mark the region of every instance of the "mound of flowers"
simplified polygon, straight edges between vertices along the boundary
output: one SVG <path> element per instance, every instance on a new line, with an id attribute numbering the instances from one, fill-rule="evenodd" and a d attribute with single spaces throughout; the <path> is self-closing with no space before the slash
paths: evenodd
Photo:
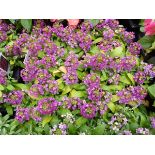
<path id="1" fill-rule="evenodd" d="M 0 38 L 3 54 L 9 62 L 11 70 L 15 66 L 23 67 L 20 73 L 23 83 L 14 79 L 12 71 L 8 72 L 0 71 L 0 98 L 1 96 L 0 106 L 6 109 L 11 118 L 15 131 L 20 130 L 19 134 L 59 134 L 63 135 L 78 134 L 121 134 L 125 135 L 138 134 L 154 134 L 154 115 L 147 110 L 148 104 L 147 98 L 148 92 L 147 88 L 155 76 L 155 66 L 145 63 L 140 57 L 140 53 L 142 48 L 140 44 L 134 41 L 134 33 L 126 31 L 124 27 L 120 25 L 118 21 L 108 19 L 106 20 L 100 20 L 95 24 L 88 20 L 79 23 L 76 27 L 63 25 L 61 21 L 57 20 L 49 24 L 42 20 L 34 20 L 32 31 L 28 34 L 24 29 L 21 33 L 17 33 L 15 27 L 2 21 L 0 24 L 0 33 L 2 34 Z"/>

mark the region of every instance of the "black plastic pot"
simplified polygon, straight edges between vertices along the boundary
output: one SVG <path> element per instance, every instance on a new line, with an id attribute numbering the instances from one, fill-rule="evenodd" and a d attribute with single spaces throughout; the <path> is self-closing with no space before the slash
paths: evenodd
<path id="1" fill-rule="evenodd" d="M 9 68 L 8 62 L 0 52 L 0 68 L 6 71 L 8 71 L 8 66 Z"/>
<path id="2" fill-rule="evenodd" d="M 13 70 L 13 78 L 19 82 L 20 83 L 24 83 L 23 79 L 21 78 L 20 73 L 23 68 L 21 67 L 14 67 Z"/>

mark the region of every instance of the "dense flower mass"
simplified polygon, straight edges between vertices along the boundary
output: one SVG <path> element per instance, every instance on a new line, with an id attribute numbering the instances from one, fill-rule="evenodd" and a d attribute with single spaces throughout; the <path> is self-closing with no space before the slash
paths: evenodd
<path id="1" fill-rule="evenodd" d="M 22 91 L 16 90 L 18 91 L 13 91 L 8 94 L 4 100 L 4 102 L 7 102 L 11 104 L 16 105 L 21 104 L 24 97 L 24 93 Z"/>
<path id="2" fill-rule="evenodd" d="M 1 69 L 1 61 L 0 64 L 0 113 L 8 113 L 9 117 L 18 120 L 10 124 L 17 124 L 17 131 L 22 130 L 23 134 L 49 134 L 53 135 L 84 134 L 108 134 L 131 135 L 137 134 L 146 135 L 154 133 L 155 123 L 154 112 L 147 109 L 152 109 L 154 96 L 154 87 L 149 85 L 154 82 L 155 74 L 155 65 L 144 62 L 141 54 L 142 46 L 137 42 L 133 32 L 129 32 L 120 24 L 118 20 L 109 19 L 101 20 L 88 20 L 70 19 L 64 20 L 52 19 L 50 20 L 33 20 L 31 29 L 22 28 L 23 24 L 16 28 L 16 23 L 20 24 L 20 20 L 15 20 L 14 26 L 7 20 L 0 20 L 0 48 L 4 57 L 8 60 L 9 68 L 7 72 Z M 149 22 L 146 26 L 148 34 L 152 34 L 148 29 L 148 25 L 153 24 Z M 147 104 L 150 97 L 152 102 Z"/>
<path id="3" fill-rule="evenodd" d="M 136 87 L 131 86 L 118 92 L 117 95 L 120 97 L 119 102 L 120 103 L 128 104 L 132 105 L 137 104 L 137 105 L 142 104 L 142 100 L 144 100 L 147 94 L 144 88 L 139 86 L 134 86 Z"/>
<path id="4" fill-rule="evenodd" d="M 62 102 L 64 108 L 72 109 L 73 110 L 77 109 L 81 107 L 83 101 L 78 98 L 64 98 Z"/>
<path id="5" fill-rule="evenodd" d="M 38 108 L 38 110 L 42 115 L 51 114 L 56 110 L 59 104 L 58 101 L 57 101 L 53 98 L 45 98 L 38 101 L 37 110 Z"/>
<path id="6" fill-rule="evenodd" d="M 96 112 L 97 110 L 95 106 L 92 104 L 86 103 L 82 106 L 81 107 L 81 115 L 85 117 L 86 118 L 90 119 L 95 117 L 96 116 Z"/>
<path id="7" fill-rule="evenodd" d="M 27 121 L 30 119 L 29 110 L 28 108 L 17 107 L 16 112 L 16 114 L 15 119 L 22 123 L 22 122 Z"/>

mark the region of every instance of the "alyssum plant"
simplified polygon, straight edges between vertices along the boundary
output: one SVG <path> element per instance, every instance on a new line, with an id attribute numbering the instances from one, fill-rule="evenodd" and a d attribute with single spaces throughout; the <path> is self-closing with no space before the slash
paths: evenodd
<path id="1" fill-rule="evenodd" d="M 51 24 L 47 23 L 42 20 L 33 20 L 32 31 L 28 33 L 25 29 L 20 33 L 16 31 L 15 27 L 11 24 L 6 24 L 4 20 L 0 22 L 1 43 L 0 43 L 3 54 L 10 63 L 12 69 L 14 65 L 22 67 L 20 74 L 24 82 L 20 84 L 17 80 L 13 79 L 12 71 L 5 73 L 2 69 L 0 76 L 0 94 L 1 102 L 0 106 L 6 110 L 10 117 L 14 117 L 14 122 L 16 126 L 15 130 L 21 131 L 13 134 L 58 134 L 62 135 L 77 134 L 121 134 L 126 135 L 137 134 L 141 134 L 145 135 L 154 133 L 155 122 L 154 113 L 147 110 L 148 102 L 146 98 L 148 92 L 155 97 L 151 89 L 147 89 L 155 76 L 155 67 L 142 61 L 139 56 L 142 47 L 138 42 L 134 42 L 134 33 L 126 31 L 124 27 L 121 26 L 117 20 L 108 20 L 86 20 L 75 26 L 70 26 L 64 25 L 63 20 L 54 20 Z"/>

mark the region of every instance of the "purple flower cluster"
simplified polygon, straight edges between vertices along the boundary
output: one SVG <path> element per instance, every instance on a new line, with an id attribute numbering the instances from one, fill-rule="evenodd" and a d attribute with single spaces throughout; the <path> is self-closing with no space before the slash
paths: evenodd
<path id="1" fill-rule="evenodd" d="M 116 74 L 112 76 L 108 81 L 108 83 L 112 84 L 112 83 L 116 85 L 118 84 L 120 79 L 120 75 L 118 74 Z"/>
<path id="2" fill-rule="evenodd" d="M 73 48 L 78 47 L 79 44 L 79 47 L 83 49 L 85 52 L 89 50 L 90 50 L 90 48 L 92 44 L 92 40 L 88 33 L 89 29 L 87 30 L 86 31 L 86 27 L 89 27 L 91 30 L 91 26 L 90 23 L 87 22 L 82 24 L 81 29 L 77 31 L 77 32 L 72 29 L 73 28 L 67 27 L 64 28 L 63 25 L 60 24 L 56 22 L 53 26 L 52 28 L 52 32 L 58 36 L 58 37 L 62 39 L 61 40 L 65 42 Z"/>
<path id="3" fill-rule="evenodd" d="M 39 122 L 42 120 L 41 114 L 40 113 L 37 107 L 34 107 L 30 109 L 30 116 L 34 121 Z"/>
<path id="4" fill-rule="evenodd" d="M 103 101 L 98 101 L 97 103 L 96 101 L 97 109 L 100 113 L 100 115 L 103 115 L 108 109 L 108 108 L 105 102 Z"/>
<path id="5" fill-rule="evenodd" d="M 44 89 L 42 85 L 38 84 L 34 84 L 34 86 L 33 84 L 29 90 L 29 92 L 28 92 L 30 96 L 37 98 L 41 95 L 45 94 L 44 93 Z"/>
<path id="6" fill-rule="evenodd" d="M 81 106 L 80 111 L 82 116 L 86 118 L 91 119 L 95 117 L 97 112 L 97 109 L 95 105 L 91 103 L 85 103 Z"/>
<path id="7" fill-rule="evenodd" d="M 134 33 L 132 32 L 122 31 L 122 35 L 125 42 L 129 44 L 133 42 L 133 40 L 135 37 Z"/>
<path id="8" fill-rule="evenodd" d="M 20 72 L 22 79 L 26 82 L 30 82 L 35 79 L 37 71 L 38 70 L 36 66 L 27 65 L 22 71 L 21 69 L 21 74 Z"/>
<path id="9" fill-rule="evenodd" d="M 83 101 L 78 98 L 70 98 L 64 97 L 66 98 L 63 98 L 62 104 L 63 108 L 72 109 L 70 110 L 75 110 L 80 108 L 83 102 Z"/>
<path id="10" fill-rule="evenodd" d="M 48 70 L 44 69 L 39 69 L 36 74 L 36 77 L 35 77 L 38 84 L 46 84 L 47 81 L 51 78 L 51 74 L 49 74 Z"/>
<path id="11" fill-rule="evenodd" d="M 59 123 L 61 124 L 56 125 L 55 124 L 51 130 L 51 134 L 54 135 L 66 135 L 67 133 L 67 128 L 68 128 L 66 124 L 63 123 Z"/>
<path id="12" fill-rule="evenodd" d="M 76 69 L 77 69 L 79 65 L 78 58 L 73 52 L 70 52 L 68 57 L 67 58 L 65 62 L 65 65 L 67 72 L 64 76 L 63 78 L 65 79 L 66 84 L 74 84 L 78 82 L 78 78 L 77 76 Z"/>
<path id="13" fill-rule="evenodd" d="M 136 105 L 140 105 L 145 98 L 147 94 L 145 89 L 143 87 L 139 86 L 134 86 L 136 87 L 131 86 L 123 89 L 116 94 L 120 97 L 119 102 L 120 103 L 134 105 L 136 102 Z"/>
<path id="14" fill-rule="evenodd" d="M 51 93 L 52 94 L 57 94 L 58 92 L 58 82 L 54 80 L 48 80 L 46 84 L 45 85 L 45 89 L 46 91 Z"/>
<path id="15" fill-rule="evenodd" d="M 84 82 L 84 83 L 87 87 L 88 99 L 92 100 L 93 101 L 100 101 L 104 94 L 104 92 L 100 87 L 100 77 L 95 74 L 96 73 L 90 73 L 92 74 L 88 74 L 85 79 Z"/>
<path id="16" fill-rule="evenodd" d="M 148 76 L 152 78 L 154 78 L 155 76 L 155 67 L 151 64 L 144 63 L 142 64 L 143 66 L 143 70 L 146 76 Z"/>
<path id="17" fill-rule="evenodd" d="M 85 68 L 90 68 L 94 70 L 102 70 L 106 68 L 107 66 L 108 61 L 105 55 L 103 54 L 97 54 L 92 56 L 86 55 L 84 58 L 84 59 L 82 63 Z"/>
<path id="18" fill-rule="evenodd" d="M 0 20 L 0 42 L 2 42 L 6 40 L 7 40 L 7 33 L 8 29 L 9 29 L 7 24 L 2 20 Z"/>
<path id="19" fill-rule="evenodd" d="M 30 119 L 29 110 L 28 108 L 17 107 L 16 110 L 16 114 L 15 119 L 19 121 L 21 123 L 25 122 L 23 121 L 28 121 Z"/>
<path id="20" fill-rule="evenodd" d="M 135 57 L 131 56 L 128 56 L 124 57 L 120 59 L 120 63 L 116 66 L 116 69 L 119 71 L 131 71 L 136 65 L 136 61 Z"/>
<path id="21" fill-rule="evenodd" d="M 121 58 L 114 58 L 108 57 L 103 54 L 97 54 L 92 56 L 88 55 L 84 56 L 84 60 L 81 63 L 83 64 L 84 68 L 90 68 L 94 70 L 100 70 L 98 71 L 105 69 L 112 69 L 118 71 L 116 72 L 131 71 L 136 65 L 136 60 L 134 56 L 128 56 Z"/>
<path id="22" fill-rule="evenodd" d="M 133 55 L 137 55 L 140 54 L 140 50 L 142 49 L 141 43 L 140 45 L 138 42 L 133 42 L 133 44 L 132 42 L 128 48 L 129 52 Z"/>
<path id="23" fill-rule="evenodd" d="M 15 41 L 12 45 L 8 45 L 5 47 L 6 51 L 6 55 L 9 56 L 18 56 L 22 55 L 22 51 L 21 47 L 18 42 L 19 41 Z"/>
<path id="24" fill-rule="evenodd" d="M 140 71 L 139 71 L 135 73 L 134 78 L 135 82 L 137 82 L 139 84 L 143 84 L 146 79 L 146 76 L 144 72 Z"/>
<path id="25" fill-rule="evenodd" d="M 67 71 L 72 70 L 76 70 L 77 69 L 79 65 L 78 58 L 73 52 L 70 52 L 68 57 L 67 58 L 65 62 L 65 66 L 67 70 Z"/>
<path id="26" fill-rule="evenodd" d="M 155 68 L 152 64 L 148 64 L 143 62 L 140 64 L 143 66 L 140 66 L 138 71 L 135 73 L 134 78 L 135 82 L 137 82 L 139 84 L 143 84 L 147 78 L 151 79 L 149 78 L 154 78 L 155 76 Z"/>
<path id="27" fill-rule="evenodd" d="M 97 74 L 93 73 L 92 73 L 90 74 L 89 74 L 85 77 L 83 82 L 84 82 L 85 85 L 89 87 L 90 85 L 99 86 L 100 84 L 100 78 Z"/>
<path id="28" fill-rule="evenodd" d="M 155 117 L 151 117 L 150 119 L 152 128 L 155 128 Z"/>
<path id="29" fill-rule="evenodd" d="M 78 79 L 77 75 L 76 70 L 72 70 L 74 71 L 68 72 L 67 72 L 63 77 L 66 83 L 67 84 L 71 85 L 72 84 L 76 84 L 78 81 Z"/>
<path id="30" fill-rule="evenodd" d="M 38 103 L 37 108 L 40 113 L 40 114 L 44 115 L 48 114 L 52 114 L 55 110 L 56 111 L 59 105 L 59 102 L 55 100 L 56 99 L 49 97 L 51 98 L 44 98 L 38 101 Z"/>
<path id="31" fill-rule="evenodd" d="M 14 90 L 12 91 L 7 95 L 6 96 L 4 99 L 4 102 L 6 102 L 10 103 L 14 105 L 18 105 L 21 104 L 24 97 L 24 93 L 22 91 L 18 90 Z"/>
<path id="32" fill-rule="evenodd" d="M 90 31 L 93 27 L 92 23 L 90 21 L 86 21 L 82 23 L 80 27 L 82 32 L 90 32 Z"/>
<path id="33" fill-rule="evenodd" d="M 119 22 L 117 20 L 111 19 L 106 19 L 104 20 L 100 20 L 100 22 L 95 26 L 99 29 L 103 29 L 103 28 L 108 26 L 109 27 L 114 30 L 118 28 L 119 26 Z"/>
<path id="34" fill-rule="evenodd" d="M 110 125 L 110 129 L 115 132 L 118 132 L 121 128 L 122 130 L 122 126 L 123 127 L 127 124 L 128 120 L 127 120 L 126 116 L 121 113 L 119 114 L 120 113 L 115 113 L 111 118 L 110 122 L 108 124 Z"/>
<path id="35" fill-rule="evenodd" d="M 40 67 L 42 67 L 46 69 L 50 68 L 56 65 L 56 59 L 54 55 L 47 55 L 45 56 L 40 60 L 37 61 L 37 65 Z"/>
<path id="36" fill-rule="evenodd" d="M 0 83 L 1 85 L 5 85 L 7 81 L 6 72 L 0 68 Z"/>
<path id="37" fill-rule="evenodd" d="M 148 129 L 146 128 L 137 128 L 136 130 L 136 134 L 141 135 L 149 135 L 150 133 Z"/>
<path id="38" fill-rule="evenodd" d="M 92 85 L 94 86 L 91 85 L 87 88 L 88 98 L 89 99 L 92 101 L 100 101 L 104 94 L 104 91 L 98 86 Z"/>
<path id="39" fill-rule="evenodd" d="M 114 36 L 114 31 L 112 29 L 108 28 L 106 29 L 108 30 L 103 31 L 103 38 L 106 40 L 112 40 L 112 39 Z"/>

